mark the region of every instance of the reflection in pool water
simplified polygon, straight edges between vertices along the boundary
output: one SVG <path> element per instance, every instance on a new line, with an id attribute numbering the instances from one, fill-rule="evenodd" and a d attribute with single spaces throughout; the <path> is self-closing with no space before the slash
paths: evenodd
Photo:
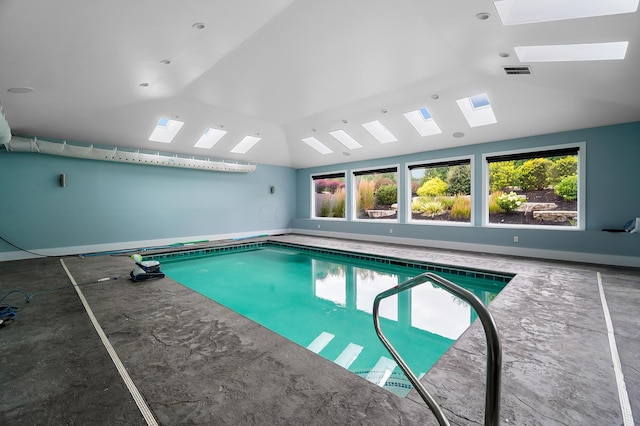
<path id="1" fill-rule="evenodd" d="M 370 261 L 349 259 L 344 257 L 277 249 L 262 248 L 257 250 L 202 257 L 183 258 L 178 261 L 163 261 L 163 271 L 177 281 L 357 374 L 402 396 L 407 394 L 411 386 L 377 337 L 373 326 L 372 313 L 373 302 L 376 295 L 423 272 L 418 268 L 390 266 Z M 425 374 L 428 370 L 474 320 L 475 314 L 466 303 L 431 283 L 426 283 L 382 301 L 380 306 L 381 324 L 385 334 L 417 375 Z M 451 276 L 443 272 L 442 276 L 470 290 L 487 305 L 502 288 L 504 283 L 467 276 Z"/>

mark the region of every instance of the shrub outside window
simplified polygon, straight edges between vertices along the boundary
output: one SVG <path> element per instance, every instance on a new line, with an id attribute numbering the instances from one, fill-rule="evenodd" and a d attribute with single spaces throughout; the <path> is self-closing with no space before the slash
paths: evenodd
<path id="1" fill-rule="evenodd" d="M 488 178 L 487 223 L 499 225 L 524 225 L 579 228 L 581 220 L 583 200 L 580 168 L 580 146 L 569 146 L 554 149 L 491 155 L 486 156 Z"/>
<path id="2" fill-rule="evenodd" d="M 345 172 L 336 173 L 312 176 L 312 182 L 314 198 L 313 199 L 313 210 L 315 218 L 345 218 L 345 197 L 346 193 L 345 182 Z"/>
<path id="3" fill-rule="evenodd" d="M 397 220 L 398 184 L 398 178 L 397 167 L 359 171 L 353 172 L 355 193 L 355 219 L 372 220 L 388 219 Z"/>
<path id="4" fill-rule="evenodd" d="M 469 158 L 438 162 L 408 165 L 411 180 L 410 215 L 410 222 L 418 222 L 428 221 L 470 223 L 472 210 L 471 187 L 471 162 Z"/>

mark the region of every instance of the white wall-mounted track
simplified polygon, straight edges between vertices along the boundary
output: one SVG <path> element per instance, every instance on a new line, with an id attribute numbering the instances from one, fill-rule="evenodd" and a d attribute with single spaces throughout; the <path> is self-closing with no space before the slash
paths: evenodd
<path id="1" fill-rule="evenodd" d="M 257 169 L 255 164 L 245 164 L 215 160 L 179 157 L 181 156 L 161 153 L 145 153 L 137 151 L 124 151 L 117 148 L 108 149 L 91 146 L 83 146 L 66 143 L 58 143 L 33 139 L 14 137 L 2 142 L 8 152 L 32 152 L 69 157 L 136 164 L 196 169 L 224 172 L 253 172 Z"/>

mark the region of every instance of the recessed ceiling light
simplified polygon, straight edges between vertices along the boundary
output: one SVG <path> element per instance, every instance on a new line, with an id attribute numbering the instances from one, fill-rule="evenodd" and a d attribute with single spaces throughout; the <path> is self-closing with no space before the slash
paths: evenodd
<path id="1" fill-rule="evenodd" d="M 142 82 L 144 83 L 140 83 L 139 86 L 142 87 L 148 87 L 150 84 L 146 82 Z"/>
<path id="2" fill-rule="evenodd" d="M 18 94 L 24 94 L 34 92 L 32 91 L 36 90 L 30 87 L 13 87 L 15 88 L 10 88 L 7 90 L 9 93 Z"/>
<path id="3" fill-rule="evenodd" d="M 347 124 L 348 122 L 345 118 L 344 120 L 343 118 L 342 123 Z"/>
<path id="4" fill-rule="evenodd" d="M 384 108 L 380 110 L 382 111 L 381 112 L 384 114 L 385 114 L 389 111 L 388 110 Z"/>
<path id="5" fill-rule="evenodd" d="M 439 99 L 439 95 L 438 94 L 435 94 L 431 95 L 431 97 L 433 100 L 437 100 Z"/>
<path id="6" fill-rule="evenodd" d="M 465 136 L 466 135 L 462 132 L 455 132 L 451 135 L 456 138 L 461 138 Z"/>
<path id="7" fill-rule="evenodd" d="M 343 152 L 343 155 L 345 156 L 349 156 L 352 154 L 348 152 Z"/>
<path id="8" fill-rule="evenodd" d="M 489 19 L 491 15 L 490 14 L 485 12 L 482 12 L 475 15 L 475 17 L 479 20 L 487 20 Z"/>
<path id="9" fill-rule="evenodd" d="M 171 64 L 171 61 L 167 59 L 164 59 L 159 62 L 164 65 L 168 65 Z"/>
<path id="10" fill-rule="evenodd" d="M 195 23 L 191 26 L 195 29 L 196 29 L 200 30 L 205 28 L 205 24 L 203 23 Z"/>
<path id="11" fill-rule="evenodd" d="M 333 151 L 317 139 L 318 138 L 312 137 L 306 137 L 308 138 L 303 138 L 302 141 L 317 151 L 322 154 L 328 154 L 333 153 Z"/>
<path id="12" fill-rule="evenodd" d="M 506 52 L 502 52 L 498 54 L 499 57 L 506 58 L 510 57 L 510 54 Z"/>

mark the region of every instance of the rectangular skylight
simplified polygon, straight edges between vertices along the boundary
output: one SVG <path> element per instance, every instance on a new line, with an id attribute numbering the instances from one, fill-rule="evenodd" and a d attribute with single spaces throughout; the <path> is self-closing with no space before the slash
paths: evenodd
<path id="1" fill-rule="evenodd" d="M 249 151 L 257 142 L 261 140 L 261 137 L 250 136 L 246 136 L 230 151 L 233 153 L 239 153 L 243 154 Z"/>
<path id="2" fill-rule="evenodd" d="M 362 124 L 363 127 L 373 136 L 381 143 L 386 143 L 395 142 L 398 140 L 380 121 L 376 120 Z"/>
<path id="3" fill-rule="evenodd" d="M 170 143 L 184 124 L 184 122 L 174 120 L 165 118 L 161 118 L 158 122 L 151 135 L 149 138 L 150 141 L 153 141 L 166 143 Z"/>
<path id="4" fill-rule="evenodd" d="M 470 127 L 477 127 L 496 123 L 497 120 L 494 114 L 487 95 L 484 93 L 457 100 L 456 102 L 463 113 Z"/>
<path id="5" fill-rule="evenodd" d="M 469 98 L 471 102 L 474 109 L 484 108 L 485 107 L 490 106 L 490 104 L 487 96 L 486 93 L 482 93 L 482 94 L 470 96 Z"/>
<path id="6" fill-rule="evenodd" d="M 227 132 L 226 131 L 210 128 L 204 132 L 194 146 L 198 148 L 210 148 L 214 146 Z"/>
<path id="7" fill-rule="evenodd" d="M 344 130 L 340 129 L 340 130 L 329 132 L 331 136 L 332 136 L 346 147 L 349 149 L 355 149 L 362 148 L 362 145 L 359 143 Z"/>
<path id="8" fill-rule="evenodd" d="M 418 110 L 412 111 L 404 114 L 405 117 L 421 136 L 426 136 L 443 133 L 441 130 L 430 114 L 426 108 L 421 108 Z"/>
<path id="9" fill-rule="evenodd" d="M 639 0 L 563 0 L 559 2 L 555 0 L 502 0 L 493 2 L 504 25 L 512 25 L 573 19 L 620 14 L 637 12 Z"/>
<path id="10" fill-rule="evenodd" d="M 622 42 L 595 43 L 585 44 L 557 45 L 529 46 L 522 46 L 514 48 L 518 57 L 521 62 L 555 62 L 578 61 L 619 60 L 625 59 L 628 44 L 627 40 Z"/>
<path id="11" fill-rule="evenodd" d="M 333 153 L 333 151 L 317 139 L 314 137 L 306 137 L 308 138 L 303 138 L 302 141 L 317 151 L 322 154 L 328 154 Z"/>

